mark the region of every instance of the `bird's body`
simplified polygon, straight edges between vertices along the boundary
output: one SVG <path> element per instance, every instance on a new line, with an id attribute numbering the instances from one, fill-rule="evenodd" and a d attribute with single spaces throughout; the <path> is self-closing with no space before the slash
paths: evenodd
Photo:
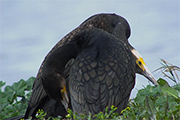
<path id="1" fill-rule="evenodd" d="M 118 108 L 117 112 L 119 112 L 126 107 L 129 98 L 130 92 L 134 86 L 135 80 L 135 62 L 131 59 L 135 59 L 131 52 L 125 43 L 115 37 L 107 32 L 101 30 L 91 29 L 82 34 L 88 33 L 92 37 L 86 36 L 90 38 L 88 46 L 79 53 L 75 60 L 70 72 L 69 81 L 69 88 L 71 99 L 72 108 L 74 112 L 80 113 L 84 113 L 84 111 L 91 111 L 92 115 L 104 110 L 107 107 L 114 105 Z M 89 40 L 85 39 L 83 40 Z"/>
<path id="2" fill-rule="evenodd" d="M 128 43 L 128 39 L 130 35 L 130 27 L 125 19 L 115 14 L 99 14 L 91 17 L 84 22 L 78 27 L 67 35 L 60 41 L 56 44 L 54 48 L 50 51 L 44 60 L 37 75 L 36 79 L 33 86 L 33 90 L 25 116 L 25 118 L 31 117 L 34 118 L 38 109 L 42 109 L 48 113 L 46 117 L 50 116 L 54 116 L 54 117 L 59 115 L 64 116 L 67 114 L 67 108 L 73 109 L 73 112 L 81 113 L 90 112 L 94 114 L 104 110 L 108 106 L 113 105 L 117 107 L 117 113 L 127 106 L 128 101 L 131 91 L 134 86 L 135 82 L 135 73 L 139 73 L 142 74 L 156 84 L 153 77 L 141 69 L 142 66 L 136 61 L 140 59 L 136 55 L 132 46 Z"/>

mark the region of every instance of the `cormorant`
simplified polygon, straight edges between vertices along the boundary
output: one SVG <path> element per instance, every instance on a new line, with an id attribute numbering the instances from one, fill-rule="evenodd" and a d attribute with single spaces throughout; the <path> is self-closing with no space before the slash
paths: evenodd
<path id="1" fill-rule="evenodd" d="M 158 84 L 153 76 L 147 68 L 140 54 L 129 44 L 128 39 L 130 35 L 130 27 L 127 21 L 121 16 L 114 14 L 96 14 L 83 22 L 82 24 L 59 41 L 48 54 L 43 61 L 33 85 L 33 90 L 25 116 L 25 118 L 31 117 L 34 118 L 38 109 L 42 109 L 47 112 L 47 116 L 65 116 L 67 113 L 67 108 L 71 108 L 75 112 L 80 114 L 88 111 L 94 114 L 104 110 L 107 106 L 109 107 L 113 105 L 117 107 L 117 112 L 119 112 L 127 106 L 128 101 L 131 91 L 135 84 L 135 73 L 138 73 L 144 76 L 154 84 L 158 86 Z"/>

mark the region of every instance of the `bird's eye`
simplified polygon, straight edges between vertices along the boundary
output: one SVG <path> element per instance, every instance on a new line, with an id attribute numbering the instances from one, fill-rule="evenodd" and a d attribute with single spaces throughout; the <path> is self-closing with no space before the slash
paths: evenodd
<path id="1" fill-rule="evenodd" d="M 145 64 L 142 58 L 140 58 L 136 60 L 136 63 L 139 67 L 140 68 L 144 71 L 145 68 L 144 67 Z"/>
<path id="2" fill-rule="evenodd" d="M 142 62 L 140 61 L 137 62 L 139 63 L 137 64 L 142 65 Z"/>

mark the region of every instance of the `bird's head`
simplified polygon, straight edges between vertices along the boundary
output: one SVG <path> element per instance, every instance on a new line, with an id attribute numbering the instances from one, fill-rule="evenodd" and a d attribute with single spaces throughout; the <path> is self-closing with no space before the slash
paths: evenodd
<path id="1" fill-rule="evenodd" d="M 112 28 L 112 34 L 119 38 L 126 44 L 130 47 L 129 48 L 134 56 L 135 56 L 136 62 L 135 60 L 136 64 L 136 73 L 140 74 L 147 78 L 149 80 L 155 85 L 159 85 L 158 84 L 155 78 L 148 69 L 142 57 L 139 53 L 138 51 L 137 51 L 129 44 L 128 39 L 130 37 L 131 29 L 130 31 L 130 26 L 126 20 L 122 17 L 115 14 L 110 14 L 112 15 L 108 15 L 112 17 L 108 17 L 110 22 L 108 22 L 112 24 L 110 25 L 115 27 Z"/>
<path id="2" fill-rule="evenodd" d="M 128 39 L 130 35 L 131 32 L 130 27 L 128 23 L 125 18 L 122 17 L 118 15 L 114 14 L 109 14 L 103 13 L 101 14 L 97 14 L 92 16 L 83 22 L 80 26 L 84 26 L 81 28 L 86 28 L 84 29 L 95 27 L 93 28 L 98 28 L 108 32 L 111 34 L 112 34 L 117 37 L 122 39 L 123 40 L 122 38 Z"/>
<path id="3" fill-rule="evenodd" d="M 139 53 L 139 52 L 134 49 L 131 50 L 131 51 L 135 57 L 136 59 L 136 73 L 138 73 L 142 75 L 152 82 L 154 85 L 158 85 L 158 84 L 155 78 L 151 73 L 147 67 L 142 57 Z"/>

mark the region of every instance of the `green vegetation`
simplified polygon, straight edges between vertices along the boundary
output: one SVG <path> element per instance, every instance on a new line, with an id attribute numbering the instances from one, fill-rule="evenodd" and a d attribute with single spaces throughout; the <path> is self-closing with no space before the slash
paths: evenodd
<path id="1" fill-rule="evenodd" d="M 180 119 L 180 85 L 178 76 L 176 72 L 180 70 L 180 68 L 171 64 L 168 63 L 164 60 L 162 60 L 162 67 L 159 68 L 155 71 L 160 70 L 167 79 L 167 80 L 165 80 L 161 78 L 158 79 L 158 82 L 159 86 L 154 86 L 148 85 L 142 89 L 138 91 L 138 92 L 135 98 L 130 100 L 126 109 L 122 110 L 122 114 L 120 117 L 116 112 L 115 114 L 116 107 L 112 106 L 109 111 L 107 107 L 105 111 L 105 113 L 101 112 L 95 115 L 91 115 L 91 112 L 87 115 L 78 115 L 77 113 L 73 113 L 70 109 L 68 112 L 67 119 L 86 119 L 91 120 L 92 118 L 95 119 L 108 120 L 106 119 L 129 120 L 136 120 L 134 119 L 141 120 L 150 120 L 154 119 L 159 120 L 176 120 Z M 27 107 L 27 101 L 29 100 L 31 93 L 32 85 L 35 78 L 33 77 L 32 77 L 27 80 L 20 80 L 19 82 L 15 83 L 11 86 L 5 86 L 5 82 L 0 81 L 0 118 L 2 119 L 24 114 Z M 43 119 L 46 115 L 47 114 L 42 111 L 44 110 L 39 110 L 37 117 L 39 119 Z M 169 80 L 173 81 L 174 85 L 170 86 L 167 81 Z M 57 120 L 61 118 L 54 118 L 50 117 L 49 119 Z M 4 85 L 5 89 L 3 91 L 2 88 Z"/>
<path id="2" fill-rule="evenodd" d="M 137 95 L 134 99 L 130 100 L 129 105 L 128 103 L 128 108 L 122 111 L 123 115 L 124 118 L 131 119 L 136 119 L 140 120 L 144 119 L 149 120 L 170 120 L 168 119 L 174 120 L 178 120 L 178 119 L 180 115 L 180 84 L 176 85 L 172 87 L 168 86 L 167 82 L 165 80 L 161 79 L 159 79 L 158 82 L 160 85 L 161 86 L 156 87 L 148 85 L 148 86 L 143 89 L 139 90 Z"/>
<path id="3" fill-rule="evenodd" d="M 4 90 L 2 90 L 2 88 L 5 84 L 5 82 L 1 81 L 0 82 L 0 118 L 2 119 L 11 117 L 24 114 L 26 110 L 28 101 L 30 99 L 32 88 L 33 83 L 35 79 L 33 76 L 26 81 L 22 79 L 19 81 L 12 84 L 14 85 L 8 86 L 10 85 L 6 86 Z"/>

